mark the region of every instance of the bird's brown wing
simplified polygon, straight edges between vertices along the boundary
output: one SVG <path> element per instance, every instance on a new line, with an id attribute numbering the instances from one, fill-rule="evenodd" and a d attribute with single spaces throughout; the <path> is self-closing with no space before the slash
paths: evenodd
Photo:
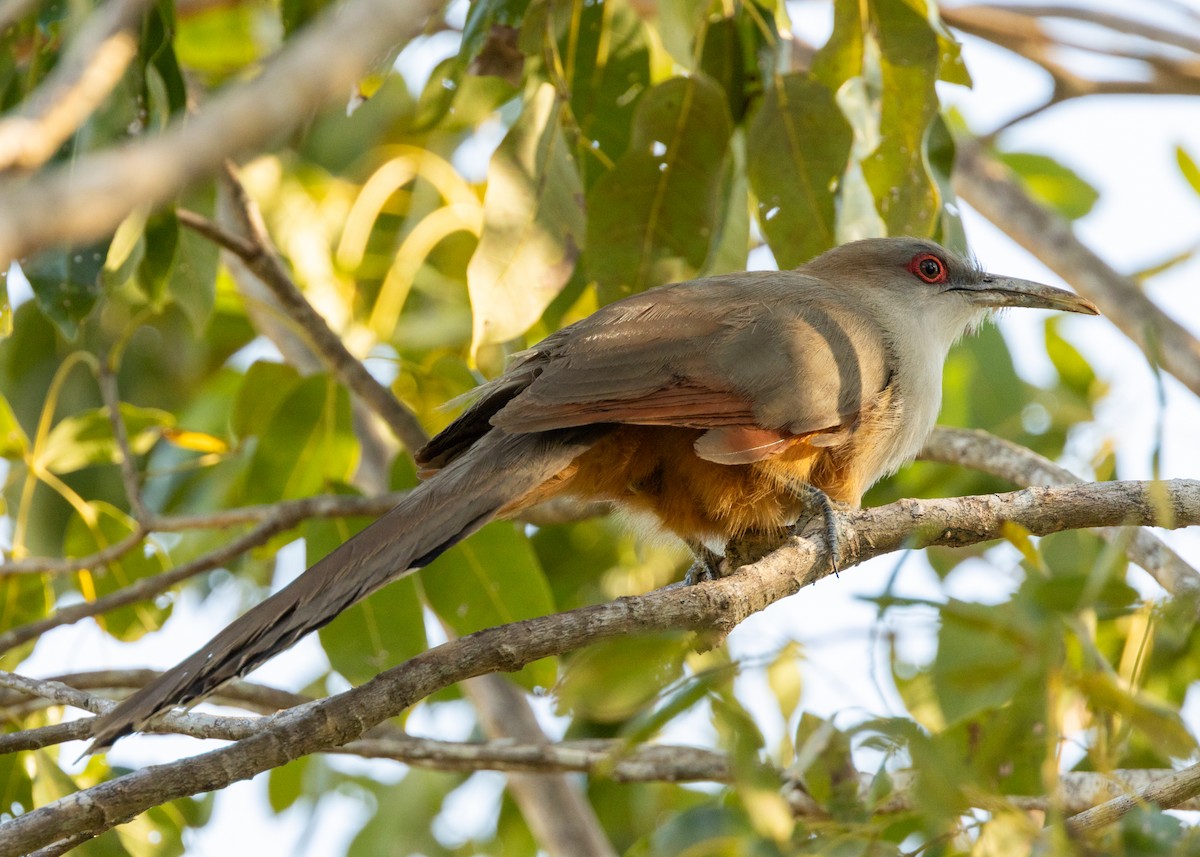
<path id="1" fill-rule="evenodd" d="M 599 423 L 667 425 L 709 429 L 696 444 L 698 455 L 722 463 L 746 463 L 775 455 L 800 437 L 832 440 L 850 430 L 860 410 L 886 386 L 887 346 L 875 325 L 834 298 L 826 284 L 792 271 L 732 275 L 657 289 L 617 303 L 556 334 L 522 356 L 509 372 L 529 379 L 490 419 L 491 424 L 517 434 Z"/>

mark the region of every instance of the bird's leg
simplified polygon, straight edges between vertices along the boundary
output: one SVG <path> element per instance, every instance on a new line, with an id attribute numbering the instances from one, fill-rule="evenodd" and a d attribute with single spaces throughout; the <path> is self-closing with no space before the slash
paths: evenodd
<path id="1" fill-rule="evenodd" d="M 823 518 L 824 532 L 828 548 L 832 570 L 836 576 L 840 569 L 840 553 L 834 503 L 824 491 L 808 483 L 797 482 L 791 485 L 797 497 L 803 501 L 806 509 L 814 513 L 819 512 Z M 802 516 L 792 527 L 793 535 L 800 536 L 809 519 Z"/>
<path id="2" fill-rule="evenodd" d="M 694 560 L 687 572 L 684 579 L 684 584 L 688 586 L 707 581 L 720 579 L 723 575 L 720 567 L 724 557 L 710 549 L 698 540 L 688 538 L 685 542 L 693 554 Z"/>

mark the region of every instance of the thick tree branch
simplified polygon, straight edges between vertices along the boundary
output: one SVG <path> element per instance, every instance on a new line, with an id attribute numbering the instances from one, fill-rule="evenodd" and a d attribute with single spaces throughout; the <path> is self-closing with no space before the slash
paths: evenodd
<path id="1" fill-rule="evenodd" d="M 1067 470 L 1031 450 L 983 431 L 945 427 L 937 427 L 920 454 L 921 459 L 971 468 L 1009 481 L 1016 485 L 1049 487 L 1080 484 L 1084 481 Z M 1178 554 L 1147 530 L 1138 528 L 1131 536 L 1125 528 L 1100 528 L 1097 532 L 1106 540 L 1121 543 L 1128 540 L 1126 552 L 1130 559 L 1148 572 L 1169 592 L 1176 595 L 1200 593 L 1200 572 L 1185 562 Z"/>
<path id="2" fill-rule="evenodd" d="M 1034 202 L 1005 167 L 987 156 L 979 144 L 960 140 L 955 174 L 955 190 L 962 198 L 1099 307 L 1104 315 L 1141 348 L 1151 362 L 1162 366 L 1196 394 L 1200 396 L 1200 340 L 1156 306 L 1131 280 L 1119 274 L 1075 237 L 1067 221 Z"/>
<path id="3" fill-rule="evenodd" d="M 306 120 L 312 110 L 346 96 L 354 83 L 383 57 L 421 32 L 426 20 L 443 4 L 434 0 L 347 0 L 330 8 L 296 37 L 251 81 L 223 90 L 194 115 L 176 121 L 165 132 L 112 150 L 80 158 L 27 179 L 10 179 L 0 184 L 0 270 L 6 270 L 12 260 L 51 246 L 86 243 L 111 233 L 128 214 L 140 206 L 159 206 L 185 187 L 217 172 L 227 158 L 264 149 Z"/>
<path id="4" fill-rule="evenodd" d="M 63 798 L 0 825 L 0 855 L 20 854 L 65 837 L 107 829 L 167 800 L 221 788 L 304 755 L 358 739 L 367 730 L 448 684 L 491 672 L 513 671 L 534 660 L 631 633 L 691 632 L 722 636 L 748 616 L 830 574 L 826 552 L 817 540 L 798 538 L 727 578 L 689 587 L 674 586 L 645 595 L 481 631 L 430 650 L 348 692 L 274 715 L 263 724 L 266 728 L 230 746 L 174 763 L 143 769 Z M 1127 525 L 1187 526 L 1200 523 L 1200 480 L 1175 480 L 1163 482 L 1117 482 L 1054 488 L 1032 488 L 1005 494 L 932 501 L 909 500 L 838 516 L 844 574 L 851 565 L 900 549 L 935 544 L 961 546 L 999 537 L 1014 523 L 1037 535 L 1084 527 Z"/>

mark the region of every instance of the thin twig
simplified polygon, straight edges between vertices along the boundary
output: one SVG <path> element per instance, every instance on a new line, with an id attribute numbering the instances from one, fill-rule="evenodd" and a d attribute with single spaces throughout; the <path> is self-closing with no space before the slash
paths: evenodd
<path id="1" fill-rule="evenodd" d="M 81 602 L 62 608 L 49 617 L 11 629 L 0 635 L 0 653 L 39 637 L 47 631 L 99 615 L 118 608 L 152 598 L 170 589 L 179 582 L 232 561 L 245 552 L 267 541 L 276 534 L 293 526 L 295 522 L 283 514 L 267 519 L 240 537 L 200 558 L 159 574 L 141 579 L 121 589 L 92 601 Z"/>
<path id="2" fill-rule="evenodd" d="M 140 525 L 139 529 L 148 529 L 152 518 L 145 505 L 135 459 L 129 443 L 127 428 L 120 410 L 120 398 L 115 374 L 106 360 L 99 361 L 98 382 L 102 398 L 106 407 L 119 457 L 118 465 L 131 511 L 136 522 Z"/>
<path id="3" fill-rule="evenodd" d="M 182 223 L 237 256 L 258 279 L 269 288 L 283 311 L 300 327 L 314 350 L 345 385 L 387 423 L 398 440 L 412 452 L 421 447 L 428 438 L 415 415 L 401 404 L 388 388 L 375 379 L 350 352 L 308 301 L 282 265 L 272 248 L 256 206 L 230 166 L 226 165 L 224 176 L 244 236 L 239 236 L 194 212 L 181 212 L 179 216 Z"/>

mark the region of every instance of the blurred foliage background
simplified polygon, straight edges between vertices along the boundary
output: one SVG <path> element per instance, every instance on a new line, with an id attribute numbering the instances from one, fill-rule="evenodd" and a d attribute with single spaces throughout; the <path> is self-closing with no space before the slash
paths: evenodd
<path id="1" fill-rule="evenodd" d="M 267 513 L 221 519 L 221 513 L 321 495 L 374 495 L 416 484 L 410 454 L 334 372 L 309 328 L 211 230 L 270 242 L 292 281 L 356 358 L 432 433 L 455 415 L 443 405 L 499 371 L 508 355 L 613 299 L 663 283 L 771 264 L 790 268 L 845 240 L 888 234 L 924 235 L 968 251 L 951 181 L 957 144 L 973 132 L 939 101 L 939 86 L 972 83 L 953 31 L 927 0 L 836 0 L 825 44 L 798 41 L 782 1 L 476 0 L 450 5 L 423 37 L 365 79 L 347 103 L 311 114 L 301 130 L 236 169 L 249 209 L 221 178 L 199 183 L 167 208 L 136 210 L 106 241 L 45 249 L 8 273 L 0 348 L 0 416 L 6 564 L 0 582 L 1 667 L 15 671 L 34 652 L 43 619 L 142 583 L 149 595 L 90 617 L 113 639 L 132 642 L 169 624 L 179 591 L 162 575 L 209 559 Z M 903 713 L 855 712 L 831 721 L 804 710 L 804 628 L 769 657 L 737 660 L 724 648 L 698 653 L 687 634 L 623 640 L 530 665 L 512 678 L 536 700 L 556 738 L 698 743 L 729 754 L 734 780 L 725 784 L 617 783 L 599 773 L 586 781 L 587 798 L 615 852 L 629 855 L 1197 854 L 1200 837 L 1178 817 L 1148 807 L 1084 841 L 1062 834 L 1063 781 L 1069 773 L 1172 767 L 1197 751 L 1179 712 L 1200 668 L 1194 599 L 1131 587 L 1124 552 L 1083 531 L 1033 541 L 1013 533 L 1021 558 L 1015 585 L 1000 603 L 899 597 L 890 584 L 873 598 L 881 626 L 890 611 L 922 605 L 938 628 L 931 656 L 912 662 L 888 635 L 880 638 Z M 366 599 L 319 633 L 328 664 L 306 690 L 318 696 L 361 681 L 451 635 L 646 591 L 678 579 L 689 560 L 678 545 L 635 538 L 607 517 L 540 526 L 495 522 L 418 574 Z M 248 78 L 306 28 L 320 26 L 321 0 L 159 3 L 145 6 L 133 59 L 112 92 L 53 158 L 57 164 L 158 131 Z M 312 815 L 328 800 L 354 801 L 361 820 L 348 854 L 536 854 L 539 847 L 509 794 L 470 785 L 482 775 L 364 764 L 323 756 L 304 758 L 268 774 L 269 813 Z M 945 369 L 943 424 L 986 429 L 1055 460 L 1073 442 L 1073 461 L 1098 480 L 1119 477 L 1111 443 L 1077 442 L 1107 389 L 1054 317 L 1042 336 L 1054 375 L 1041 387 L 1020 378 L 1003 336 L 992 326 L 957 346 Z M 0 102 L 11 112 L 37 90 L 91 14 L 91 3 L 48 0 L 16 10 L 0 36 Z M 301 518 L 184 582 L 202 598 L 232 591 L 244 607 L 268 591 L 282 546 L 301 538 L 310 563 L 350 536 L 368 517 Z M 117 774 L 103 758 L 73 766 L 70 748 L 0 756 L 0 810 L 14 814 Z M 184 854 L 211 818 L 208 797 L 169 803 L 78 848 L 79 854 Z M 1068 220 L 1088 214 L 1097 192 L 1069 167 L 1040 154 L 992 150 L 1023 190 Z M 919 462 L 875 487 L 866 503 L 1008 490 L 1004 481 L 961 468 Z M 454 688 L 421 703 L 410 718 L 474 718 Z M 985 548 L 928 552 L 939 578 L 995 556 Z M 446 828 L 446 806 L 461 807 L 464 794 L 483 794 L 468 838 Z M 9 715 L 10 731 L 61 722 L 64 709 L 44 706 Z M 801 783 L 816 813 L 789 805 L 784 780 Z M 1180 149 L 1181 181 L 1200 182 L 1192 156 Z M 783 722 L 782 738 L 767 740 L 761 721 Z M 1042 795 L 1050 800 L 1032 813 L 1019 798 Z M 457 48 L 422 75 L 446 40 Z M 745 693 L 747 674 L 769 692 Z"/>

